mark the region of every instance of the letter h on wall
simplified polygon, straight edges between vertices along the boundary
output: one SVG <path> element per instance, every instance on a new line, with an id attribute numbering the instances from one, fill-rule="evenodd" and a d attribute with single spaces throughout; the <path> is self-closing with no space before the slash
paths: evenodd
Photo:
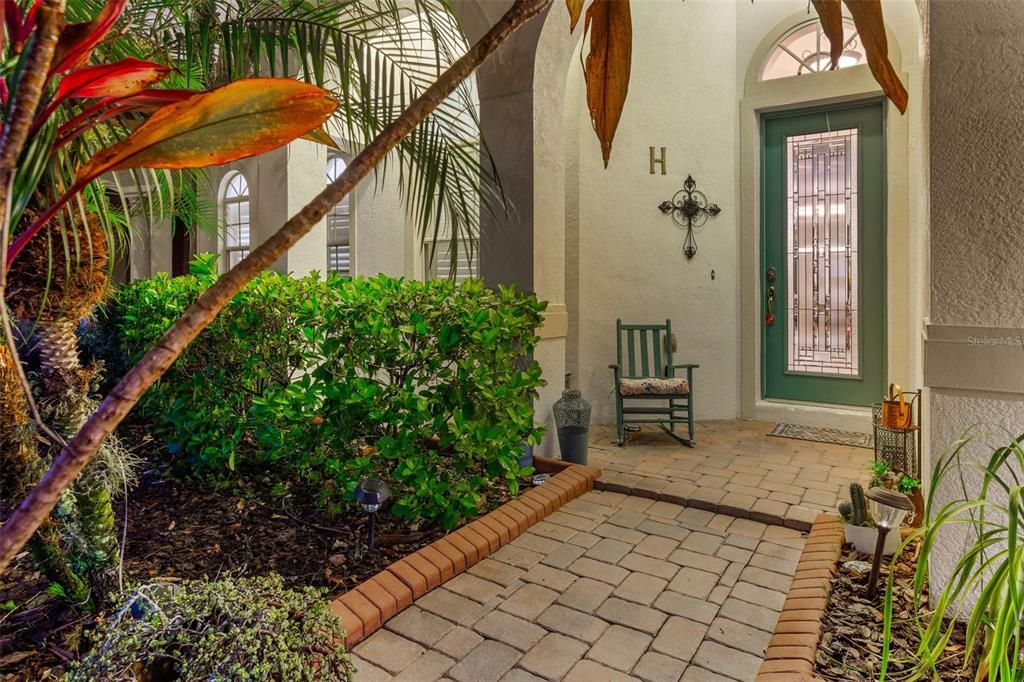
<path id="1" fill-rule="evenodd" d="M 666 176 L 667 172 L 667 154 L 666 147 L 660 147 L 660 155 L 656 155 L 655 146 L 650 146 L 650 174 L 656 174 L 656 166 L 660 166 L 661 174 Z"/>

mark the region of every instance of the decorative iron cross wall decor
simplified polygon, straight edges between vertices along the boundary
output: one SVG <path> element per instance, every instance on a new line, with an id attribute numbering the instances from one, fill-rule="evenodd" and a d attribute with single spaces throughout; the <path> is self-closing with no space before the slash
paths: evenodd
<path id="1" fill-rule="evenodd" d="M 677 192 L 670 201 L 666 201 L 660 204 L 658 208 L 665 214 L 670 215 L 675 223 L 681 227 L 686 228 L 687 234 L 684 244 L 684 253 L 688 259 L 692 259 L 698 250 L 693 234 L 693 230 L 704 225 L 709 217 L 714 217 L 721 212 L 720 207 L 713 203 L 709 203 L 705 194 L 696 189 L 696 183 L 689 174 L 684 183 L 683 189 Z"/>

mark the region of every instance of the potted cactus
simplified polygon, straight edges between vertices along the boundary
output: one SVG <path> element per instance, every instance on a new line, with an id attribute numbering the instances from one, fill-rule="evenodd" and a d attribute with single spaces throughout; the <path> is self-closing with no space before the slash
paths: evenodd
<path id="1" fill-rule="evenodd" d="M 874 554 L 877 536 L 874 522 L 867 507 L 867 499 L 862 485 L 854 482 L 850 487 L 850 501 L 841 503 L 837 508 L 844 523 L 844 530 L 847 542 L 851 543 L 858 552 L 866 554 Z M 886 539 L 883 554 L 890 555 L 894 553 L 898 547 L 901 536 L 897 533 L 890 533 Z"/>

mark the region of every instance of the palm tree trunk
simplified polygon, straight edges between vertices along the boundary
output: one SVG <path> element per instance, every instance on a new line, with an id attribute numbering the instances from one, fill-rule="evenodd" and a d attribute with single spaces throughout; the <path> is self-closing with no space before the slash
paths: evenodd
<path id="1" fill-rule="evenodd" d="M 79 321 L 66 317 L 40 320 L 36 347 L 40 358 L 45 412 L 50 422 L 62 436 L 71 437 L 82 427 L 95 403 L 89 397 L 90 373 L 80 365 L 76 330 Z M 76 478 L 71 490 L 78 524 L 78 543 L 71 549 L 76 565 L 82 567 L 96 602 L 100 602 L 118 586 L 117 571 L 120 561 L 120 549 L 110 492 L 101 477 L 87 475 Z"/>
<path id="2" fill-rule="evenodd" d="M 0 207 L 6 207 L 13 178 L 41 98 L 61 30 L 64 24 L 65 0 L 43 0 L 37 11 L 37 29 L 33 34 L 33 42 L 30 63 L 18 85 L 10 117 L 5 123 L 0 149 Z M 0 243 L 6 249 L 6 240 Z"/>
<path id="3" fill-rule="evenodd" d="M 35 564 L 44 575 L 63 589 L 67 600 L 75 604 L 82 604 L 89 599 L 90 587 L 82 577 L 72 568 L 61 542 L 61 535 L 56 524 L 48 516 L 28 544 L 28 548 Z"/>
<path id="4" fill-rule="evenodd" d="M 76 373 L 81 369 L 78 357 L 78 343 L 76 331 L 78 321 L 61 317 L 53 320 L 39 321 L 39 332 L 35 348 L 39 355 L 40 364 L 48 374 L 55 375 L 59 373 Z M 89 415 L 83 414 L 78 425 Z M 77 431 L 77 424 L 73 427 Z"/>
<path id="5" fill-rule="evenodd" d="M 376 137 L 352 162 L 341 175 L 273 235 L 204 292 L 159 341 L 119 382 L 63 450 L 40 483 L 21 504 L 0 531 L 0 574 L 6 569 L 12 559 L 59 501 L 60 497 L 95 455 L 103 443 L 150 386 L 157 381 L 190 343 L 243 287 L 290 249 L 364 178 L 493 52 L 519 27 L 548 7 L 552 0 L 516 0 L 507 13 L 430 87 Z"/>

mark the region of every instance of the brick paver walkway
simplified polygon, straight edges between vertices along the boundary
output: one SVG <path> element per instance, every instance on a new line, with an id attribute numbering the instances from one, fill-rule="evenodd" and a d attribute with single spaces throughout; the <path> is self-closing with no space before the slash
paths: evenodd
<path id="1" fill-rule="evenodd" d="M 869 449 L 767 436 L 775 423 L 748 421 L 702 421 L 697 424 L 697 448 L 683 445 L 659 428 L 645 426 L 640 433 L 627 434 L 627 445 L 621 449 L 615 442 L 614 427 L 598 427 L 592 435 L 589 463 L 602 469 L 601 483 L 623 492 L 671 499 L 733 515 L 806 527 L 823 511 L 834 512 L 838 501 L 848 498 L 848 485 L 853 482 L 863 482 L 874 453 Z"/>
<path id="2" fill-rule="evenodd" d="M 358 682 L 385 680 L 480 682 L 526 682 L 534 680 L 684 682 L 754 680 L 804 543 L 803 535 L 793 529 L 614 492 L 593 491 L 563 507 L 490 557 L 422 597 L 354 649 Z"/>

